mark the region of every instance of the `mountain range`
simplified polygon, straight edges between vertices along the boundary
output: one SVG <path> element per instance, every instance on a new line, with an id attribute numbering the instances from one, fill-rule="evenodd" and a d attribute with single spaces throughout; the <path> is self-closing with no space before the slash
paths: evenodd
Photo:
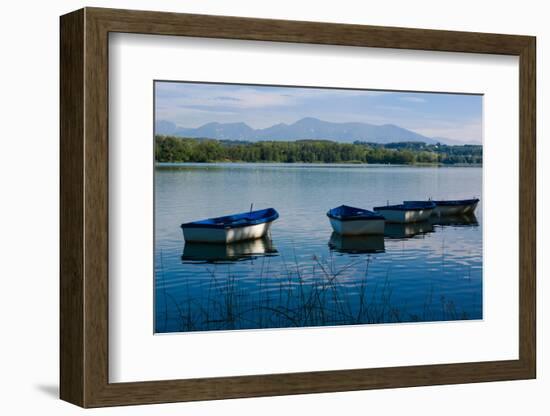
<path id="1" fill-rule="evenodd" d="M 281 141 L 307 139 L 324 139 L 344 143 L 358 141 L 381 143 L 386 143 L 410 141 L 423 142 L 430 144 L 440 143 L 449 144 L 465 144 L 456 141 L 443 138 L 431 138 L 393 124 L 377 125 L 359 122 L 334 123 L 321 120 L 311 117 L 305 117 L 291 124 L 279 123 L 267 128 L 255 129 L 242 122 L 232 123 L 223 123 L 211 122 L 196 128 L 188 128 L 180 127 L 170 121 L 160 120 L 155 123 L 155 134 L 194 138 L 206 138 L 224 140 L 263 141 L 267 140 L 274 141 Z"/>

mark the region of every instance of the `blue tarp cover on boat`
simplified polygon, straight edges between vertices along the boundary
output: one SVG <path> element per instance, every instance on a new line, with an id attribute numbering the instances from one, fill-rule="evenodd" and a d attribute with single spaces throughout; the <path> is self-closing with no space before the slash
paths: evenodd
<path id="1" fill-rule="evenodd" d="M 479 198 L 472 198 L 474 199 L 456 200 L 450 200 L 444 201 L 446 200 L 438 201 L 433 201 L 436 205 L 443 206 L 450 206 L 467 205 L 471 205 L 479 202 Z"/>
<path id="2" fill-rule="evenodd" d="M 269 208 L 261 210 L 253 211 L 231 215 L 213 218 L 181 224 L 181 228 L 218 228 L 222 229 L 229 228 L 235 228 L 248 226 L 271 222 L 277 219 L 279 216 L 278 212 L 273 208 Z"/>
<path id="3" fill-rule="evenodd" d="M 384 217 L 374 212 L 365 209 L 353 207 L 345 205 L 340 206 L 332 209 L 327 212 L 327 217 L 337 219 L 342 221 L 359 220 L 377 220 L 384 219 Z"/>
<path id="4" fill-rule="evenodd" d="M 436 205 L 443 206 L 450 206 L 471 205 L 479 202 L 479 198 L 472 198 L 474 199 L 454 200 L 443 200 L 435 201 L 437 200 L 419 201 L 404 201 L 404 204 L 422 204 L 435 203 Z"/>

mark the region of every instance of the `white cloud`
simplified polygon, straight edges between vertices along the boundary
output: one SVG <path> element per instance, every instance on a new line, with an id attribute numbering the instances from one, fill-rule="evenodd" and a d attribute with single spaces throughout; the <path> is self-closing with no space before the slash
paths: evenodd
<path id="1" fill-rule="evenodd" d="M 280 122 L 291 123 L 303 117 L 314 117 L 331 122 L 365 122 L 375 124 L 394 124 L 430 137 L 441 137 L 468 142 L 481 142 L 482 134 L 481 118 L 469 119 L 456 112 L 451 112 L 417 104 L 422 103 L 429 104 L 428 99 L 413 93 L 371 90 L 347 90 L 343 96 L 341 89 L 321 88 L 278 87 L 266 88 L 262 86 L 173 82 L 157 82 L 156 87 L 156 120 L 169 120 L 183 127 L 197 127 L 212 121 L 225 122 L 245 122 L 255 128 L 269 127 Z M 395 94 L 395 99 L 390 98 Z"/>
<path id="2" fill-rule="evenodd" d="M 420 126 L 416 128 L 410 128 L 413 130 L 423 135 L 430 137 L 440 137 L 470 143 L 482 143 L 482 124 L 481 119 L 467 121 L 459 120 L 455 122 L 434 121 L 424 127 Z"/>
<path id="3" fill-rule="evenodd" d="M 225 89 L 213 87 L 214 88 L 206 90 L 197 88 L 192 88 L 188 91 L 180 89 L 181 93 L 176 95 L 174 89 L 168 91 L 164 88 L 157 90 L 157 96 L 164 106 L 179 107 L 210 107 L 215 110 L 217 108 L 233 108 L 240 109 L 290 105 L 294 98 L 283 94 L 266 92 L 259 94 L 251 88 L 244 88 L 233 91 L 229 95 Z"/>
<path id="4" fill-rule="evenodd" d="M 310 88 L 276 87 L 272 89 L 262 89 L 260 94 L 257 89 L 263 87 L 220 84 L 207 84 L 172 82 L 157 82 L 156 87 L 156 95 L 163 104 L 179 107 L 190 107 L 205 106 L 241 109 L 291 106 L 308 99 L 333 96 L 341 97 L 342 89 L 318 88 Z M 391 93 L 387 91 L 361 90 L 349 90 L 345 92 L 347 98 L 358 96 L 379 96 Z"/>
<path id="5" fill-rule="evenodd" d="M 403 96 L 398 98 L 400 99 L 398 100 L 404 101 L 416 103 L 425 103 L 426 101 L 426 99 L 420 97 L 414 96 Z"/>

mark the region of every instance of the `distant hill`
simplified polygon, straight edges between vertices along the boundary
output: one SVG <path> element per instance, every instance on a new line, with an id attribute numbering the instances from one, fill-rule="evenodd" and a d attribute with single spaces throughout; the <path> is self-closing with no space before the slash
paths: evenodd
<path id="1" fill-rule="evenodd" d="M 174 135 L 178 129 L 177 125 L 172 122 L 163 120 L 160 120 L 155 122 L 155 134 L 162 135 Z"/>
<path id="2" fill-rule="evenodd" d="M 424 142 L 428 144 L 447 143 L 447 139 L 436 139 L 421 135 L 410 130 L 392 124 L 378 125 L 358 122 L 336 123 L 324 121 L 311 117 L 307 117 L 290 124 L 280 123 L 264 129 L 253 129 L 245 123 L 223 123 L 211 122 L 197 128 L 182 128 L 169 121 L 162 120 L 155 122 L 155 134 L 194 138 L 208 138 L 222 140 L 265 141 L 282 141 L 306 139 L 325 139 L 343 143 L 350 143 L 357 141 L 380 143 L 404 142 L 409 141 Z"/>
<path id="3" fill-rule="evenodd" d="M 478 143 L 471 141 L 462 141 L 441 137 L 433 137 L 433 139 L 443 144 L 450 145 L 479 145 L 482 143 Z"/>

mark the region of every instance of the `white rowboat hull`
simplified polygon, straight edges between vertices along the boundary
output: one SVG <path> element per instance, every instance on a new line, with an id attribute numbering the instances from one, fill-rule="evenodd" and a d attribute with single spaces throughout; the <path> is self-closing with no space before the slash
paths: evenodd
<path id="1" fill-rule="evenodd" d="M 445 216 L 457 215 L 472 214 L 475 210 L 479 202 L 469 204 L 453 205 L 437 205 L 433 212 L 434 215 Z"/>
<path id="2" fill-rule="evenodd" d="M 433 211 L 433 208 L 426 209 L 404 210 L 397 210 L 387 209 L 376 211 L 380 214 L 383 215 L 386 221 L 390 223 L 410 223 L 426 221 L 429 218 Z"/>
<path id="3" fill-rule="evenodd" d="M 190 242 L 217 243 L 231 243 L 241 241 L 257 239 L 266 235 L 270 230 L 272 222 L 268 222 L 249 226 L 230 228 L 218 228 L 200 227 L 184 228 L 183 231 L 185 241 Z"/>
<path id="4" fill-rule="evenodd" d="M 356 235 L 368 235 L 366 234 L 378 235 L 384 233 L 384 225 L 385 221 L 383 219 L 355 220 L 342 221 L 334 218 L 329 218 L 333 229 L 338 234 L 347 236 Z"/>

